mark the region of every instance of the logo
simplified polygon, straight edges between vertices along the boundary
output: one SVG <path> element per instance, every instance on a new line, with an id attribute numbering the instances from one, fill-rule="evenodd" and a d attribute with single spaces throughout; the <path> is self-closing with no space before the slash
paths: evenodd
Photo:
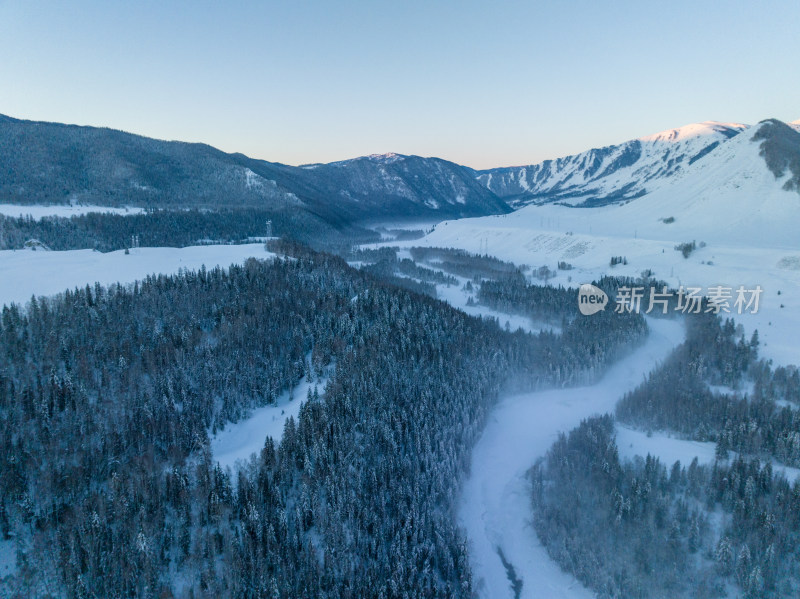
<path id="1" fill-rule="evenodd" d="M 578 305 L 580 313 L 586 316 L 592 315 L 600 311 L 604 310 L 608 302 L 608 296 L 603 290 L 591 284 L 582 284 L 579 289 L 578 296 Z"/>

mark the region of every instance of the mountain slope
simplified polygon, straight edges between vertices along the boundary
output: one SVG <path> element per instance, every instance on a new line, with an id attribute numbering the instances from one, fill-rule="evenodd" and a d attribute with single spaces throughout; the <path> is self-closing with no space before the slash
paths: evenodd
<path id="1" fill-rule="evenodd" d="M 197 207 L 212 208 L 246 206 L 269 209 L 306 210 L 337 225 L 380 217 L 461 217 L 509 212 L 507 205 L 490 191 L 476 182 L 468 168 L 435 158 L 399 157 L 395 160 L 358 159 L 327 165 L 296 167 L 252 159 L 240 154 L 227 154 L 208 145 L 157 140 L 110 129 L 26 121 L 0 116 L 0 202 L 62 204 L 76 201 L 101 205 L 134 205 L 152 207 Z"/>
<path id="2" fill-rule="evenodd" d="M 578 242 L 579 235 L 614 237 L 629 243 L 638 238 L 676 243 L 694 240 L 710 243 L 751 247 L 800 249 L 797 227 L 800 222 L 800 194 L 795 186 L 800 170 L 800 133 L 777 120 L 767 120 L 717 146 L 701 159 L 672 176 L 656 189 L 631 202 L 587 208 L 552 204 L 526 206 L 509 215 L 442 223 L 431 236 L 440 244 L 448 243 L 451 235 L 473 240 L 477 250 L 482 230 L 501 230 L 511 234 L 510 247 L 522 247 L 529 243 L 537 230 L 574 233 L 573 239 L 563 239 L 565 249 Z M 558 260 L 570 258 L 559 254 L 563 245 L 556 245 Z"/>
<path id="3" fill-rule="evenodd" d="M 500 168 L 478 171 L 478 180 L 513 206 L 518 207 L 532 203 L 539 204 L 557 202 L 595 206 L 618 202 L 638 197 L 660 186 L 667 180 L 702 158 L 720 144 L 742 132 L 748 126 L 735 123 L 720 123 L 709 121 L 673 129 L 620 144 L 587 151 L 579 154 L 528 166 Z"/>
<path id="4" fill-rule="evenodd" d="M 787 179 L 784 183 L 784 189 L 800 191 L 800 132 L 800 128 L 789 126 L 775 119 L 770 119 L 763 122 L 753 137 L 754 141 L 763 140 L 760 146 L 761 154 L 770 170 L 778 179 L 786 175 Z"/>
<path id="5" fill-rule="evenodd" d="M 471 169 L 437 158 L 426 158 L 393 154 L 369 156 L 327 164 L 307 165 L 303 168 L 306 182 L 321 193 L 330 194 L 343 203 L 354 203 L 361 209 L 376 215 L 404 214 L 410 216 L 422 216 L 434 212 L 463 216 L 504 213 L 510 212 L 506 204 L 477 181 Z"/>
<path id="6" fill-rule="evenodd" d="M 228 155 L 207 145 L 160 141 L 109 129 L 6 119 L 0 120 L 0 196 L 3 200 L 27 203 L 65 203 L 71 200 L 110 204 L 126 203 L 167 207 L 174 205 L 211 205 L 224 195 L 228 204 L 299 204 L 298 198 L 264 177 L 248 169 L 254 162 L 240 155 Z M 266 162 L 261 170 L 268 171 L 270 167 Z"/>
<path id="7" fill-rule="evenodd" d="M 678 175 L 671 181 L 636 201 L 619 208 L 615 217 L 610 210 L 603 218 L 608 229 L 614 229 L 613 221 L 619 219 L 649 238 L 665 238 L 664 231 L 671 231 L 667 238 L 702 239 L 719 243 L 749 245 L 757 247 L 780 247 L 797 248 L 800 241 L 795 230 L 800 219 L 800 195 L 794 191 L 800 168 L 800 134 L 779 121 L 772 119 L 760 123 L 753 128 L 717 147 L 704 158 Z M 660 219 L 672 216 L 677 220 L 667 225 Z"/>

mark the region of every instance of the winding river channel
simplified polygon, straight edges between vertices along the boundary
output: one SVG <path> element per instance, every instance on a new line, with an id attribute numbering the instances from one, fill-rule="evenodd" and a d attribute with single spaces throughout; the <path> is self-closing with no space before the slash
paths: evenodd
<path id="1" fill-rule="evenodd" d="M 459 509 L 459 523 L 466 529 L 475 587 L 480 597 L 495 599 L 535 597 L 553 599 L 594 597 L 593 593 L 559 568 L 539 542 L 531 523 L 530 486 L 525 473 L 549 448 L 560 432 L 567 432 L 592 415 L 613 412 L 617 400 L 626 392 L 632 389 L 684 339 L 684 329 L 681 321 L 648 319 L 650 333 L 642 346 L 612 366 L 598 382 L 589 386 L 564 389 L 554 389 L 510 396 L 501 400 L 490 415 L 487 426 L 473 451 L 471 473 L 464 486 Z"/>

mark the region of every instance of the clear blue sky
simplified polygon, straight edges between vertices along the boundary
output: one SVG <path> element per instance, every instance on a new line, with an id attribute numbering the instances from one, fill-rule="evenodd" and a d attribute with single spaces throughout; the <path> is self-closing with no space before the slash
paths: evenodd
<path id="1" fill-rule="evenodd" d="M 397 1 L 175 2 L 49 2 L 0 0 L 0 112 L 20 118 L 108 126 L 159 138 L 206 142 L 227 151 L 240 151 L 254 157 L 294 164 L 332 160 L 388 151 L 438 156 L 475 167 L 524 164 L 617 142 L 700 120 L 754 122 L 770 116 L 789 121 L 800 118 L 800 4 L 799 0 L 760 2 L 649 1 L 623 2 Z"/>

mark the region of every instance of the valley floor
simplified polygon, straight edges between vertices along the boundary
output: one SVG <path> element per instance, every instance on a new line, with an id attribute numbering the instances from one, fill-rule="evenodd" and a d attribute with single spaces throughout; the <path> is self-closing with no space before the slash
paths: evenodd
<path id="1" fill-rule="evenodd" d="M 448 221 L 438 224 L 433 232 L 418 240 L 381 244 L 404 247 L 421 246 L 457 248 L 536 268 L 545 265 L 557 273 L 547 284 L 576 287 L 605 275 L 639 277 L 644 270 L 652 270 L 653 276 L 676 289 L 680 286 L 701 288 L 704 295 L 711 286 L 726 286 L 735 290 L 740 286 L 750 289 L 760 286 L 762 290 L 758 312 L 737 314 L 732 301 L 729 316 L 742 325 L 748 338 L 756 329 L 760 334 L 760 356 L 773 360 L 776 365 L 800 364 L 800 346 L 796 343 L 800 330 L 800 251 L 771 239 L 769 230 L 760 231 L 758 236 L 736 236 L 709 224 L 701 235 L 696 230 L 658 223 L 656 214 L 649 218 L 657 224 L 644 226 L 640 221 L 615 221 L 609 211 L 567 208 L 559 206 L 530 206 L 510 215 Z M 699 247 L 686 259 L 675 248 L 676 242 L 707 242 L 706 247 Z M 610 259 L 615 256 L 625 257 L 626 263 L 610 267 Z M 556 270 L 558 262 L 567 262 L 571 270 Z M 544 283 L 534 279 L 535 285 Z"/>

